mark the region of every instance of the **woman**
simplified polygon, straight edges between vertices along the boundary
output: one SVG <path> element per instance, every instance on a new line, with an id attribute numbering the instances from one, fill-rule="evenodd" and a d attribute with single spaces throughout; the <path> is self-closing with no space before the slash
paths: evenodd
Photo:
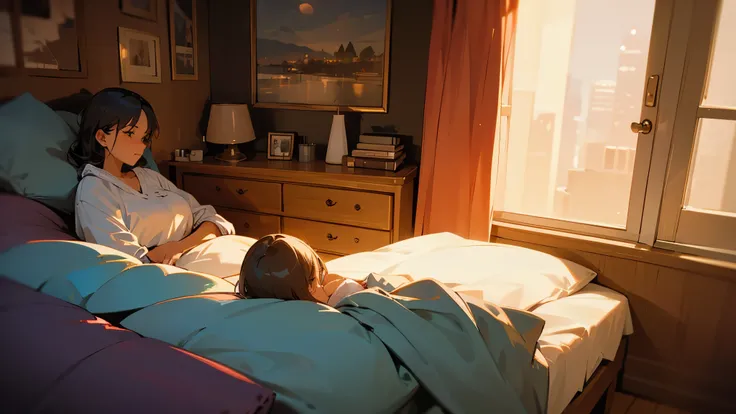
<path id="1" fill-rule="evenodd" d="M 183 254 L 207 241 L 223 235 L 235 234 L 233 225 L 218 214 L 212 206 L 201 205 L 189 194 L 181 190 L 157 172 L 144 168 L 143 152 L 160 130 L 152 106 L 140 95 L 122 88 L 106 88 L 95 94 L 81 116 L 80 129 L 76 140 L 69 149 L 68 160 L 78 169 L 80 180 L 76 194 L 76 233 L 82 240 L 111 247 L 144 261 L 174 265 Z"/>

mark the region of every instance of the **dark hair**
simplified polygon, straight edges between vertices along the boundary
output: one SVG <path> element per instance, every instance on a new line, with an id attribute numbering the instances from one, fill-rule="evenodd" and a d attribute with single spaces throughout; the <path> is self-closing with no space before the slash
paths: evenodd
<path id="1" fill-rule="evenodd" d="M 68 160 L 78 171 L 79 175 L 88 163 L 102 169 L 105 157 L 105 149 L 96 139 L 97 130 L 102 130 L 106 133 L 110 133 L 115 127 L 117 136 L 118 131 L 128 125 L 135 125 L 138 121 L 141 111 L 147 116 L 148 124 L 143 140 L 148 145 L 158 135 L 159 125 L 153 109 L 149 102 L 137 93 L 121 88 L 105 88 L 94 95 L 85 109 L 79 115 L 81 119 L 77 138 L 69 149 L 67 156 Z M 146 159 L 141 157 L 134 167 L 129 165 L 127 169 L 146 165 Z"/>
<path id="2" fill-rule="evenodd" d="M 263 237 L 253 244 L 246 254 L 241 268 L 238 286 L 240 293 L 251 298 L 273 298 L 287 300 L 307 300 L 315 302 L 321 302 L 313 293 L 316 289 L 320 288 L 327 273 L 326 267 L 321 259 L 309 245 L 297 238 L 281 234 L 275 234 Z"/>

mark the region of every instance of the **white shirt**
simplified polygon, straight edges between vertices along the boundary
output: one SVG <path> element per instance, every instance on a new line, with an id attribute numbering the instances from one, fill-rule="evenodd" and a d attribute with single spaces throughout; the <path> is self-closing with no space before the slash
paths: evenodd
<path id="1" fill-rule="evenodd" d="M 350 279 L 345 279 L 336 289 L 330 297 L 328 301 L 328 305 L 334 307 L 344 298 L 355 293 L 365 290 L 365 288 L 360 284 Z"/>
<path id="2" fill-rule="evenodd" d="M 83 171 L 81 180 L 77 188 L 75 209 L 76 223 L 76 233 L 82 240 L 111 247 L 148 262 L 146 255 L 150 248 L 172 241 L 179 241 L 191 234 L 193 230 L 206 221 L 214 223 L 223 235 L 235 234 L 233 225 L 217 213 L 212 206 L 199 204 L 193 196 L 180 189 L 160 174 L 152 170 L 138 167 L 133 170 L 140 182 L 141 192 L 137 191 L 106 171 L 88 164 Z"/>

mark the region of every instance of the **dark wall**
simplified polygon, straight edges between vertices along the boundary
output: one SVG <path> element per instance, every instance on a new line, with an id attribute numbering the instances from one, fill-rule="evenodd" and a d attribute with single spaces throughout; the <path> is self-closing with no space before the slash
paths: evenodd
<path id="1" fill-rule="evenodd" d="M 198 60 L 199 75 L 197 81 L 171 81 L 171 73 L 167 1 L 158 0 L 158 18 L 156 22 L 122 14 L 119 1 L 109 0 L 84 1 L 84 31 L 87 49 L 87 79 L 39 77 L 19 75 L 0 78 L 0 97 L 15 96 L 29 91 L 38 99 L 44 101 L 73 94 L 84 88 L 94 92 L 106 87 L 119 86 L 138 92 L 149 100 L 154 108 L 161 127 L 160 136 L 151 146 L 156 161 L 169 160 L 174 148 L 202 148 L 201 137 L 197 134 L 198 121 L 210 92 L 208 13 L 208 0 L 197 0 Z M 162 42 L 161 59 L 162 84 L 121 83 L 118 54 L 118 26 L 139 30 L 159 36 Z"/>
<path id="2" fill-rule="evenodd" d="M 412 136 L 414 146 L 409 151 L 410 159 L 418 160 L 422 135 L 424 104 L 432 13 L 432 0 L 393 0 L 391 36 L 388 114 L 345 114 L 349 138 L 353 142 L 357 137 L 358 131 L 369 132 L 372 126 L 394 125 L 399 133 Z M 250 33 L 250 0 L 217 0 L 210 3 L 210 61 L 212 98 L 215 103 L 250 103 L 251 98 Z M 313 142 L 326 145 L 331 126 L 333 112 L 319 111 L 279 110 L 256 108 L 252 115 L 255 131 L 260 141 L 264 140 L 269 131 L 294 131 Z M 262 142 L 258 146 L 265 148 Z"/>

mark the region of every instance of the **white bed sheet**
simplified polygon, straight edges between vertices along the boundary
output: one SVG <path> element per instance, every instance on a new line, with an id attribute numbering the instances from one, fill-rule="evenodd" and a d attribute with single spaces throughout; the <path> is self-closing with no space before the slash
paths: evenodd
<path id="1" fill-rule="evenodd" d="M 633 334 L 633 327 L 627 297 L 612 290 L 596 284 L 589 284 L 578 292 L 568 297 L 544 304 L 535 309 L 533 313 L 545 319 L 546 323 L 539 341 L 540 349 L 548 364 L 550 381 L 548 405 L 548 414 L 560 414 L 579 391 L 582 391 L 586 382 L 604 359 L 612 361 L 624 335 Z"/>

